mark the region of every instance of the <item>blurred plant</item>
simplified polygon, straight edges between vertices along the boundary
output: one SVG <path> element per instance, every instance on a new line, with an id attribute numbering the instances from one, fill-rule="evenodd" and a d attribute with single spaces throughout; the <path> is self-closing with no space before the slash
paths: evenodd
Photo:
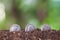
<path id="1" fill-rule="evenodd" d="M 60 15 L 60 11 L 59 13 L 60 8 L 59 3 L 60 5 L 60 1 L 58 0 L 49 0 L 48 7 L 48 15 L 49 15 L 47 19 L 46 18 L 46 22 L 48 22 L 52 27 L 50 28 L 57 30 L 59 30 L 60 28 L 60 20 L 59 22 L 60 18 L 59 19 Z"/>

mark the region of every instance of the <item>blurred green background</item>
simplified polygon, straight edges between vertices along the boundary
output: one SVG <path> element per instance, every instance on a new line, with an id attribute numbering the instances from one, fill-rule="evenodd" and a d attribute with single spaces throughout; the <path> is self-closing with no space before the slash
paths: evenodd
<path id="1" fill-rule="evenodd" d="M 47 24 L 51 25 L 51 28 L 56 30 L 60 30 L 60 0 L 0 0 L 0 30 L 9 30 L 9 29 L 12 24 L 16 24 L 15 23 L 20 25 L 23 30 L 27 24 L 33 24 L 36 28 L 40 28 L 42 26 L 40 25 Z"/>

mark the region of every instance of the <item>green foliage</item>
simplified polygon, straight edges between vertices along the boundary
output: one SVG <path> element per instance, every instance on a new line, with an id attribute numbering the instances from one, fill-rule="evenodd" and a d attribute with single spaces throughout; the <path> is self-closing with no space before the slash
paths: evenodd
<path id="1" fill-rule="evenodd" d="M 8 13 L 6 13 L 7 16 L 6 16 L 7 19 L 5 20 L 0 24 L 0 29 L 5 29 L 6 28 L 7 29 L 8 27 L 6 27 L 7 22 L 11 22 L 11 24 L 16 23 L 17 21 L 16 18 L 13 17 L 10 11 L 12 3 L 15 2 L 15 6 L 17 6 L 18 9 L 19 9 L 19 12 L 21 10 L 22 13 L 20 13 L 21 15 L 20 17 L 21 17 L 22 21 L 21 23 L 24 24 L 26 22 L 26 23 L 31 23 L 36 26 L 38 29 L 42 23 L 40 23 L 40 21 L 38 19 L 36 14 L 37 14 L 36 11 L 38 8 L 42 8 L 48 10 L 48 17 L 47 18 L 45 18 L 45 20 L 43 21 L 43 24 L 47 23 L 50 24 L 52 29 L 55 29 L 55 30 L 60 30 L 60 1 L 59 0 L 46 0 L 46 1 L 42 1 L 42 0 L 34 0 L 32 1 L 32 0 L 15 0 L 13 1 L 13 0 L 0 0 L 0 2 L 1 2 L 5 4 L 6 8 L 7 11 L 6 12 L 8 12 Z M 27 16 L 27 18 L 25 18 Z M 19 23 L 20 23 L 20 20 Z M 48 5 L 47 5 L 48 4 Z M 18 13 L 17 13 L 18 14 Z M 11 20 L 11 21 L 10 21 Z M 27 20 L 27 21 L 26 20 Z"/>

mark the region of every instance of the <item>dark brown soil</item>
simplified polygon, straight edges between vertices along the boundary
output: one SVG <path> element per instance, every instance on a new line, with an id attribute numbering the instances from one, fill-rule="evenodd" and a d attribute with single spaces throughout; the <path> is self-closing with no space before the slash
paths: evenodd
<path id="1" fill-rule="evenodd" d="M 31 32 L 26 32 L 23 30 L 22 30 L 18 32 L 10 32 L 7 30 L 0 30 L 0 40 L 60 40 L 60 31 L 53 30 L 47 31 L 42 31 L 38 29 L 36 30 L 35 30 Z"/>

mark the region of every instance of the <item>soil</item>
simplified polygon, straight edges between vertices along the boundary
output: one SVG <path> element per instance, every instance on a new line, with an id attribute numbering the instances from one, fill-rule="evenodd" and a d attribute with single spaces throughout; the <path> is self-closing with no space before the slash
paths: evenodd
<path id="1" fill-rule="evenodd" d="M 60 31 L 52 30 L 46 31 L 42 31 L 38 29 L 36 30 L 35 30 L 31 32 L 26 32 L 23 30 L 22 30 L 18 32 L 9 32 L 9 30 L 0 30 L 0 40 L 60 40 Z"/>

